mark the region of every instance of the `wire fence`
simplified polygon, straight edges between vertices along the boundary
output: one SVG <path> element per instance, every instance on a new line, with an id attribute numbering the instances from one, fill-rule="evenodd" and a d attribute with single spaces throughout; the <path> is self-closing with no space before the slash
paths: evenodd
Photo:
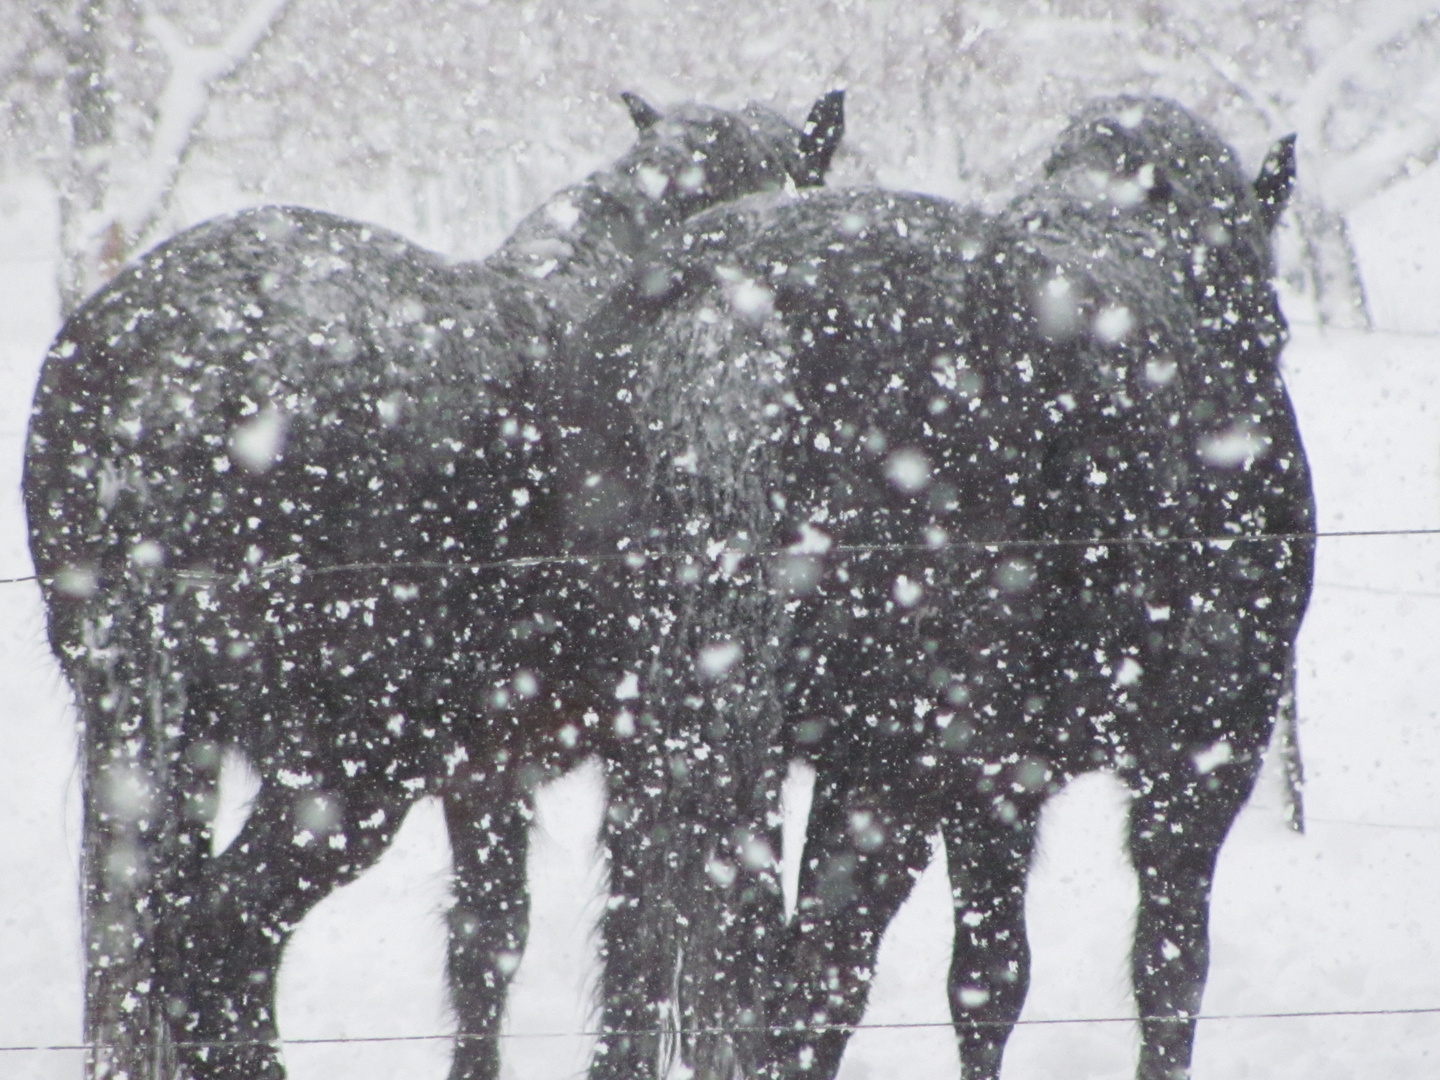
<path id="1" fill-rule="evenodd" d="M 287 558 L 232 573 L 203 570 L 178 569 L 171 571 L 178 579 L 198 581 L 246 581 L 272 576 L 314 576 L 369 572 L 434 571 L 477 572 L 557 566 L 606 565 L 623 562 L 636 571 L 651 562 L 683 560 L 715 561 L 731 555 L 743 558 L 779 558 L 797 555 L 847 556 L 852 555 L 938 553 L 948 550 L 1042 550 L 1047 548 L 1176 547 L 1193 545 L 1226 548 L 1235 544 L 1278 543 L 1340 539 L 1398 537 L 1440 537 L 1440 528 L 1325 530 L 1205 535 L 1157 536 L 1002 538 L 991 539 L 947 538 L 938 543 L 892 544 L 833 544 L 816 551 L 800 546 L 760 549 L 722 549 L 715 554 L 686 551 L 620 550 L 612 553 L 517 557 L 476 562 L 441 560 L 393 560 L 312 566 Z M 53 580 L 32 574 L 0 578 L 0 585 Z M 1388 592 L 1363 586 L 1349 586 L 1363 591 Z M 1402 595 L 1440 595 L 1424 593 Z"/>
<path id="2" fill-rule="evenodd" d="M 1333 530 L 1167 537 L 1141 536 L 972 540 L 951 538 L 938 548 L 929 544 L 832 545 L 823 554 L 828 557 L 890 553 L 940 552 L 948 548 L 978 550 L 1202 545 L 1227 547 L 1236 543 L 1289 542 L 1388 537 L 1440 537 L 1440 528 Z M 235 574 L 178 570 L 172 572 L 181 579 L 220 580 L 249 577 L 433 570 L 475 572 L 548 566 L 613 564 L 622 561 L 637 570 L 650 562 L 703 558 L 696 552 L 623 551 L 599 555 L 539 556 L 476 562 L 442 561 L 402 561 L 352 563 L 310 567 L 291 560 L 267 564 Z M 218 1042 L 179 1041 L 176 1045 L 193 1048 L 242 1045 L 297 1046 L 410 1043 L 444 1041 L 599 1038 L 619 1036 L 676 1036 L 681 1033 L 671 1029 L 607 1030 L 594 1029 L 567 1032 L 435 1033 L 429 1034 L 308 1037 Z M 1223 1022 L 1419 1016 L 1440 1016 L 1439 1005 L 1380 1009 L 1329 1009 L 1256 1012 L 1204 1013 L 1192 1017 L 1134 1016 L 1023 1018 L 1014 1027 L 1133 1024 L 1143 1022 Z M 807 1025 L 810 1032 L 948 1029 L 956 1026 L 949 1021 Z M 1354 821 L 1308 816 L 1306 822 L 1338 826 L 1440 833 L 1440 825 Z M 96 1052 L 104 1045 L 79 1042 L 0 1046 L 0 1053 L 37 1052 Z M 1416 591 L 1341 583 L 1316 582 L 1316 586 L 1384 595 L 1440 599 L 1440 592 Z M 687 1029 L 686 1035 L 738 1034 L 772 1030 L 759 1027 Z M 798 553 L 794 548 L 729 552 L 748 558 L 777 558 Z M 36 574 L 0 578 L 0 586 L 40 581 Z M 1010 1026 L 1004 1021 L 970 1020 L 967 1026 Z"/>
<path id="3" fill-rule="evenodd" d="M 622 1037 L 664 1037 L 751 1034 L 793 1034 L 797 1029 L 816 1034 L 837 1031 L 849 1032 L 950 1029 L 956 1027 L 1043 1027 L 1153 1023 L 1224 1022 L 1415 1016 L 1440 1016 L 1440 1006 L 1375 1009 L 1350 1009 L 1215 1013 L 1188 1016 L 1135 1016 L 1023 1018 L 1013 1022 L 997 1020 L 965 1020 L 961 1026 L 949 1021 L 918 1021 L 908 1022 L 807 1025 L 804 1029 L 756 1026 L 699 1027 L 682 1031 L 671 1028 L 641 1029 L 596 1029 L 567 1032 L 436 1033 L 428 1034 L 278 1038 L 273 1040 L 175 1041 L 176 1047 L 197 1048 L 260 1046 L 275 1047 L 362 1044 L 385 1044 L 445 1041 L 449 1042 Z M 0 1052 L 90 1052 L 105 1049 L 105 1044 L 79 1043 L 0 1045 Z"/>
<path id="4" fill-rule="evenodd" d="M 1162 537 L 1143 536 L 977 540 L 951 538 L 939 549 L 929 544 L 833 545 L 824 552 L 825 556 L 928 552 L 933 554 L 950 547 L 975 550 L 997 550 L 1003 548 L 1036 549 L 1049 547 L 1086 548 L 1199 545 L 1228 546 L 1237 543 L 1396 537 L 1440 537 L 1440 528 L 1321 530 L 1291 532 Z M 623 561 L 636 571 L 649 562 L 703 558 L 695 552 L 619 551 L 600 555 L 534 556 L 475 562 L 451 561 L 408 561 L 362 562 L 310 567 L 289 559 L 265 564 L 232 575 L 209 571 L 173 570 L 178 579 L 205 582 L 274 576 L 311 576 L 371 572 L 388 573 L 419 570 L 477 572 L 547 566 L 612 564 Z M 1440 832 L 1440 825 L 1342 820 L 1305 815 L 1308 823 L 1364 828 Z M 1380 595 L 1440 599 L 1440 593 L 1317 581 L 1315 586 Z M 797 554 L 796 548 L 777 548 L 734 552 L 749 558 L 777 558 Z M 0 578 L 0 585 L 28 583 L 43 580 L 37 574 Z M 703 557 L 712 561 L 727 554 L 723 550 L 719 555 Z"/>

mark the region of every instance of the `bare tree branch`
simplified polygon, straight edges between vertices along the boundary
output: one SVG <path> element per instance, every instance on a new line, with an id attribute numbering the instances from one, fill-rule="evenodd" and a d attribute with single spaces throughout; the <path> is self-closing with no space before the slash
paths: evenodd
<path id="1" fill-rule="evenodd" d="M 1202 39 L 1200 28 L 1182 17 L 1172 17 L 1162 31 L 1173 36 L 1187 50 L 1196 57 L 1259 116 L 1271 132 L 1281 132 L 1286 125 L 1279 115 L 1275 105 L 1262 99 L 1257 88 L 1253 87 L 1238 64 L 1231 58 L 1223 55 Z"/>
<path id="2" fill-rule="evenodd" d="M 1377 51 L 1440 14 L 1440 4 L 1435 0 L 1387 0 L 1378 6 L 1379 12 L 1371 22 L 1350 35 L 1346 43 L 1323 61 L 1311 76 L 1293 105 L 1292 114 L 1300 139 L 1298 145 L 1316 148 L 1325 145 L 1324 128 L 1340 92 L 1347 83 L 1372 64 Z"/>
<path id="3" fill-rule="evenodd" d="M 112 187 L 106 217 L 118 224 L 132 243 L 140 242 L 155 225 L 170 199 L 179 170 L 197 127 L 208 109 L 211 85 L 229 75 L 248 58 L 281 17 L 291 0 L 256 0 L 219 44 L 202 48 L 191 45 L 171 22 L 147 3 L 143 26 L 165 53 L 171 70 L 157 103 L 155 127 L 148 152 L 132 184 Z"/>
<path id="4" fill-rule="evenodd" d="M 1396 110 L 1396 118 L 1387 126 L 1381 129 L 1361 148 L 1343 157 L 1330 157 L 1324 171 L 1323 189 L 1327 204 L 1344 213 L 1387 187 L 1408 170 L 1413 162 L 1430 162 L 1440 153 L 1440 73 L 1424 82 L 1418 92 L 1400 109 Z"/>

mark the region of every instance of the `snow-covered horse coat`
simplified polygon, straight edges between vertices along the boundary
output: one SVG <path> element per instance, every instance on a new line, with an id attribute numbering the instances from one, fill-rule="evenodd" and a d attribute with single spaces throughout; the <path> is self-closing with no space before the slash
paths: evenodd
<path id="1" fill-rule="evenodd" d="M 1291 141 L 1281 140 L 1253 183 L 1210 127 L 1168 100 L 1117 97 L 1086 105 L 1061 136 L 1040 180 L 994 218 L 915 194 L 830 191 L 748 199 L 701 215 L 589 329 L 592 345 L 613 359 L 577 374 L 576 418 L 620 393 L 634 401 L 633 425 L 573 442 L 628 510 L 623 545 L 656 566 L 631 713 L 653 720 L 638 729 L 632 814 L 657 853 L 649 872 L 719 892 L 749 890 L 774 908 L 777 783 L 787 754 L 809 755 L 818 768 L 795 919 L 778 950 L 757 918 L 754 936 L 774 975 L 763 1013 L 772 1035 L 755 1075 L 831 1076 L 862 1013 L 881 935 L 943 832 L 954 896 L 956 936 L 948 989 L 966 1078 L 993 1078 L 1028 985 L 1023 893 L 1040 807 L 1071 775 L 1111 768 L 1131 787 L 1129 850 L 1141 884 L 1131 969 L 1142 1025 L 1141 1078 L 1185 1077 L 1207 968 L 1209 890 L 1218 849 L 1255 779 L 1282 697 L 1311 583 L 1313 506 L 1307 465 L 1277 363 L 1287 330 L 1274 293 L 1270 234 L 1294 176 Z M 672 933 L 703 950 L 710 930 L 693 924 L 698 903 L 670 894 Z M 725 1014 L 699 982 L 687 986 L 700 1024 Z"/>
<path id="2" fill-rule="evenodd" d="M 648 244 L 697 210 L 747 192 L 819 182 L 841 130 L 840 95 L 822 98 L 803 133 L 758 105 L 734 112 L 689 105 L 665 114 L 627 96 L 641 138 L 616 164 L 550 199 L 486 262 L 454 265 L 388 231 L 303 208 L 265 208 L 202 224 L 157 247 L 107 285 L 69 318 L 43 365 L 30 427 L 24 486 L 34 560 L 45 593 L 52 645 L 74 690 L 83 731 L 86 1026 L 91 1075 L 171 1080 L 177 1063 L 192 1077 L 279 1078 L 274 980 L 285 941 L 313 904 L 375 862 L 417 797 L 442 794 L 456 865 L 448 967 L 460 1029 L 452 1076 L 494 1077 L 504 992 L 525 938 L 527 793 L 538 779 L 593 748 L 585 718 L 622 677 L 588 583 L 548 556 L 564 549 L 553 467 L 553 373 L 566 341 Z M 260 792 L 238 838 L 212 858 L 209 828 L 222 749 L 240 749 L 261 777 Z"/>

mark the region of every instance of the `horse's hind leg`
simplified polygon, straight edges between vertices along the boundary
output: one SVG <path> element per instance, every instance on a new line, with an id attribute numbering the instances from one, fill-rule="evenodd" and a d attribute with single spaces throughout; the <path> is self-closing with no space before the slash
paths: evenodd
<path id="1" fill-rule="evenodd" d="M 1196 1022 L 1202 1000 L 1209 958 L 1208 919 L 1212 880 L 1219 850 L 1257 775 L 1261 740 L 1255 749 L 1222 761 L 1229 744 L 1216 742 L 1214 749 L 1181 758 L 1143 776 L 1129 815 L 1129 849 L 1139 879 L 1140 897 L 1132 954 L 1132 979 L 1141 1021 L 1142 1045 L 1137 1076 L 1144 1080 L 1183 1080 L 1188 1076 Z"/>
<path id="2" fill-rule="evenodd" d="M 170 1009 L 184 1070 L 192 1077 L 220 1080 L 279 1080 L 285 1075 L 275 1044 L 278 1034 L 275 1010 L 276 977 L 283 948 L 302 917 L 332 890 L 370 867 L 387 847 L 413 798 L 397 786 L 287 787 L 267 776 L 247 821 L 234 841 L 208 865 L 197 894 L 186 903 L 178 934 Z"/>
<path id="3" fill-rule="evenodd" d="M 656 839 L 636 823 L 643 817 L 638 808 L 619 793 L 641 790 L 646 773 L 623 772 L 616 764 L 609 782 L 611 797 L 602 828 L 602 838 L 610 859 L 609 899 L 602 920 L 602 941 L 600 997 L 602 1002 L 601 1028 L 589 1074 L 591 1080 L 635 1080 L 660 1075 L 668 1047 L 663 1029 L 673 1028 L 674 972 L 658 971 L 644 960 L 656 954 L 655 936 L 667 932 L 674 913 L 665 910 L 665 897 L 647 896 L 646 883 L 632 868 L 645 866 L 644 855 Z"/>
<path id="4" fill-rule="evenodd" d="M 526 872 L 530 807 L 504 779 L 476 777 L 444 796 L 444 811 L 453 854 L 455 903 L 450 912 L 448 971 L 452 1004 L 460 1025 L 449 1080 L 493 1080 L 499 1073 L 498 1037 L 508 986 L 527 939 L 529 906 Z"/>
<path id="5" fill-rule="evenodd" d="M 1030 954 L 1024 919 L 1025 890 L 1041 801 L 1035 792 L 1023 800 L 979 798 L 970 793 L 942 824 L 954 910 L 955 936 L 947 988 L 965 1080 L 993 1080 L 998 1077 L 1004 1048 L 1023 1006 L 1029 984 Z"/>
<path id="6" fill-rule="evenodd" d="M 935 824 L 921 809 L 905 804 L 914 778 L 905 778 L 900 784 L 849 785 L 824 778 L 823 765 L 808 824 L 794 921 L 789 929 L 780 967 L 781 996 L 770 1021 L 780 1030 L 771 1052 L 778 1075 L 823 1079 L 836 1075 L 853 1026 L 862 1019 L 882 935 L 932 856 L 928 838 Z"/>

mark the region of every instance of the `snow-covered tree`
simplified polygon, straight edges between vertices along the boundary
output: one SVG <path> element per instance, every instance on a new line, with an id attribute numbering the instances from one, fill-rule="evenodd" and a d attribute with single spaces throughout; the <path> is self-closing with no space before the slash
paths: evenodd
<path id="1" fill-rule="evenodd" d="M 153 239 L 165 216 L 178 174 L 206 112 L 213 86 L 249 59 L 291 0 L 252 0 L 224 21 L 211 12 L 185 22 L 146 0 L 73 0 L 69 3 L 25 9 L 32 18 L 18 20 L 28 31 L 20 59 L 39 86 L 30 86 L 37 100 L 58 108 L 56 128 L 41 138 L 49 173 L 60 195 L 63 252 L 62 303 L 67 310 L 111 275 L 137 247 Z"/>
<path id="2" fill-rule="evenodd" d="M 1234 26 L 1186 24 L 1177 13 L 1172 24 L 1178 42 L 1232 88 L 1238 107 L 1253 112 L 1270 128 L 1297 131 L 1302 181 L 1294 219 L 1300 258 L 1292 263 L 1292 272 L 1302 272 L 1321 321 L 1343 325 L 1369 323 L 1369 313 L 1346 220 L 1351 211 L 1393 183 L 1430 165 L 1440 151 L 1440 4 L 1434 0 L 1335 0 L 1299 5 L 1248 2 L 1236 4 Z M 1245 34 L 1245 22 L 1264 33 Z"/>
<path id="3" fill-rule="evenodd" d="M 458 256 L 484 256 L 542 196 L 600 164 L 628 135 L 615 95 L 632 88 L 659 102 L 698 99 L 733 106 L 752 96 L 796 116 L 821 90 L 847 85 L 850 122 L 834 182 L 873 182 L 995 202 L 1017 189 L 1079 99 L 1126 90 L 1168 94 L 1213 120 L 1253 166 L 1279 135 L 1299 132 L 1300 187 L 1282 239 L 1282 269 L 1325 322 L 1365 322 L 1367 309 L 1345 222 L 1353 209 L 1397 179 L 1429 165 L 1440 143 L 1440 0 L 1219 0 L 1202 8 L 1172 0 L 915 0 L 902 4 L 824 0 L 779 5 L 749 0 L 721 5 L 637 0 L 231 0 L 64 0 L 46 5 L 0 0 L 0 19 L 11 33 L 0 45 L 0 164 L 43 165 L 63 198 L 67 308 L 138 247 L 214 213 L 258 202 L 299 202 L 377 221 Z"/>

